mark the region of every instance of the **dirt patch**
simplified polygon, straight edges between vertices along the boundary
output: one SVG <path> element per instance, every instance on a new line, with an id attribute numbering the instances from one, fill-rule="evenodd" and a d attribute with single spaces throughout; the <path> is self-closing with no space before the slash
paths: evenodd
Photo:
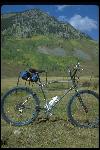
<path id="1" fill-rule="evenodd" d="M 51 49 L 47 47 L 43 46 L 42 47 L 40 46 L 39 45 L 38 50 L 41 54 L 42 53 L 50 55 L 59 56 L 66 56 L 66 53 L 64 49 L 59 47 Z"/>
<path id="2" fill-rule="evenodd" d="M 91 58 L 89 54 L 79 49 L 74 49 L 74 54 L 73 55 L 78 57 L 84 60 L 91 60 Z"/>

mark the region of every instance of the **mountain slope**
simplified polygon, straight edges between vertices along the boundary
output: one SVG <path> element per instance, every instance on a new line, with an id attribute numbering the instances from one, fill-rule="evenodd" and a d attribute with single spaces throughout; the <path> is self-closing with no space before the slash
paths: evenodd
<path id="1" fill-rule="evenodd" d="M 17 76 L 20 71 L 24 69 L 26 70 L 30 67 L 32 67 L 40 69 L 45 69 L 47 70 L 49 75 L 55 75 L 57 76 L 66 75 L 66 67 L 71 64 L 75 64 L 77 62 L 78 58 L 82 64 L 84 68 L 83 75 L 91 75 L 91 71 L 92 72 L 97 76 L 99 71 L 98 67 L 99 63 L 98 54 L 99 56 L 99 48 L 98 43 L 94 41 L 87 35 L 77 30 L 68 23 L 61 22 L 56 19 L 56 18 L 45 13 L 37 9 L 33 9 L 20 13 L 13 13 L 1 15 L 1 76 L 4 77 L 13 76 Z"/>
<path id="2" fill-rule="evenodd" d="M 91 39 L 91 37 L 90 37 L 84 33 L 82 33 L 78 30 L 77 30 L 68 23 L 61 22 L 56 19 L 55 17 L 51 16 L 50 16 L 46 13 L 45 13 L 38 9 L 34 9 L 23 12 L 11 14 L 5 14 L 1 16 L 1 26 L 2 36 L 10 36 L 22 38 L 28 37 L 27 38 L 34 36 L 32 35 L 40 34 L 45 35 L 52 34 L 58 37 L 62 37 L 66 39 L 78 39 L 82 38 Z"/>
<path id="3" fill-rule="evenodd" d="M 37 36 L 33 36 L 32 38 L 8 39 L 6 41 L 4 45 L 2 46 L 1 51 L 1 69 L 2 77 L 11 76 L 17 76 L 20 71 L 24 69 L 29 69 L 27 68 L 32 67 L 40 69 L 45 69 L 47 70 L 49 75 L 56 75 L 60 76 L 62 75 L 66 75 L 66 68 L 68 65 L 75 64 L 77 61 L 79 59 L 84 69 L 83 74 L 86 75 L 90 75 L 92 71 L 96 75 L 98 75 L 98 70 L 99 72 L 98 65 L 99 65 L 98 56 L 99 52 L 97 43 L 93 41 L 85 39 L 77 40 L 65 40 L 60 38 L 56 38 L 51 36 L 47 36 L 39 35 Z"/>

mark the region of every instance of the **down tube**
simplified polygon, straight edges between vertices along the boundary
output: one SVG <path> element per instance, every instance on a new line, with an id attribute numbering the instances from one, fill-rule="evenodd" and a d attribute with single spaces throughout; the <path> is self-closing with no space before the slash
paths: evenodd
<path id="1" fill-rule="evenodd" d="M 60 97 L 60 100 L 64 98 L 70 91 L 74 89 L 74 86 L 73 86 L 70 88 L 69 89 L 64 95 Z"/>

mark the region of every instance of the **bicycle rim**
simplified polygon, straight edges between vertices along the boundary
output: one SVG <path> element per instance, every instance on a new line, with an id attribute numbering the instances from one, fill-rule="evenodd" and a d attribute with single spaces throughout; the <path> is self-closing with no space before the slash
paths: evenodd
<path id="1" fill-rule="evenodd" d="M 77 126 L 82 127 L 90 127 L 90 128 L 94 127 L 98 127 L 99 121 L 99 105 L 98 96 L 95 92 L 87 90 L 86 90 L 79 92 L 79 96 L 80 96 L 84 104 L 84 105 L 87 109 L 87 113 L 84 108 L 84 107 L 83 107 L 81 102 L 79 101 L 78 94 L 77 94 L 74 96 L 73 97 L 70 102 L 68 110 L 69 116 L 71 123 Z"/>
<path id="2" fill-rule="evenodd" d="M 34 97 L 32 92 L 27 88 L 15 88 L 13 89 L 8 92 L 7 93 L 2 100 L 2 115 L 4 119 L 5 120 L 9 123 L 16 126 L 20 126 L 25 125 L 30 123 L 37 117 L 37 113 L 38 113 L 36 110 L 36 99 Z"/>

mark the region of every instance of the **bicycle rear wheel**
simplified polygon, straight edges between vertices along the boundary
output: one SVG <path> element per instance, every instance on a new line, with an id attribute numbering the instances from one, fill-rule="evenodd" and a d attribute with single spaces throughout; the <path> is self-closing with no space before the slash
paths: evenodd
<path id="1" fill-rule="evenodd" d="M 88 90 L 82 90 L 84 91 L 80 91 L 73 96 L 69 102 L 68 107 L 68 113 L 69 121 L 74 125 L 79 127 L 83 127 L 87 128 L 87 127 L 89 128 L 98 127 L 99 123 L 99 96 L 96 92 Z M 80 96 L 81 100 L 80 102 L 79 98 Z"/>
<path id="2" fill-rule="evenodd" d="M 37 118 L 39 110 L 38 107 L 39 109 L 39 100 L 35 93 L 32 92 L 32 90 L 26 87 L 16 87 L 10 90 L 2 97 L 1 106 L 1 110 L 2 116 L 4 120 L 12 125 L 19 126 L 26 125 L 30 123 Z"/>

